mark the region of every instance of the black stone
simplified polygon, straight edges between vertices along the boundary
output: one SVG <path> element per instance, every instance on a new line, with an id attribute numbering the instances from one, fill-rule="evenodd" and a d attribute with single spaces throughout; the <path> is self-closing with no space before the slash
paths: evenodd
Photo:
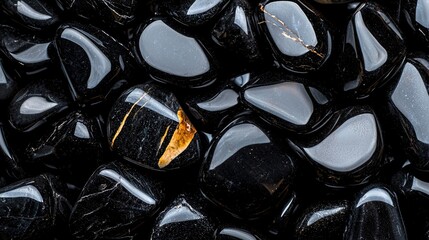
<path id="1" fill-rule="evenodd" d="M 28 28 L 32 30 L 44 31 L 51 28 L 55 27 L 59 21 L 59 17 L 58 12 L 54 5 L 52 5 L 52 1 L 36 0 L 5 0 L 0 2 L 1 10 L 17 23 L 24 27 Z"/>
<path id="2" fill-rule="evenodd" d="M 293 219 L 296 213 L 300 206 L 300 200 L 295 192 L 291 192 L 287 198 L 283 201 L 283 203 L 282 207 L 278 209 L 276 213 L 274 215 L 273 220 L 269 227 L 269 233 L 274 236 L 278 237 L 284 235 L 282 236 L 286 236 L 286 232 L 288 228 L 290 225 L 291 219 Z"/>
<path id="3" fill-rule="evenodd" d="M 73 208 L 70 220 L 70 229 L 75 239 L 133 239 L 138 231 L 159 209 L 165 198 L 165 189 L 162 183 L 157 179 L 152 177 L 144 172 L 140 172 L 133 167 L 120 162 L 113 162 L 102 166 L 95 171 L 86 184 L 81 193 L 78 200 Z"/>
<path id="4" fill-rule="evenodd" d="M 345 201 L 338 201 L 322 202 L 312 205 L 304 210 L 297 222 L 295 232 L 295 239 L 300 240 L 300 239 L 305 240 L 310 239 L 315 240 L 322 239 L 343 240 L 343 234 L 346 229 L 350 215 L 350 202 L 343 200 Z"/>
<path id="5" fill-rule="evenodd" d="M 301 139 L 297 139 L 289 142 L 298 153 L 310 163 L 310 167 L 315 174 L 318 180 L 328 186 L 343 187 L 359 185 L 366 183 L 377 175 L 381 168 L 384 164 L 383 159 L 384 143 L 378 119 L 373 110 L 368 106 L 353 106 L 336 111 L 326 124 L 317 131 L 308 135 Z"/>
<path id="6" fill-rule="evenodd" d="M 169 15 L 177 21 L 187 26 L 199 26 L 209 22 L 211 20 L 225 8 L 230 0 L 215 0 L 211 1 L 193 0 L 166 0 L 161 2 L 161 6 L 164 10 Z"/>
<path id="7" fill-rule="evenodd" d="M 41 175 L 37 177 L 26 179 L 16 183 L 7 186 L 0 189 L 0 239 L 47 239 L 45 235 L 49 235 L 54 231 L 61 228 L 59 227 L 65 223 L 70 211 L 70 206 L 67 200 L 63 195 L 65 187 L 57 178 L 49 175 Z"/>
<path id="8" fill-rule="evenodd" d="M 109 144 L 112 150 L 125 159 L 145 168 L 161 171 L 165 171 L 184 168 L 200 160 L 200 138 L 194 127 L 179 104 L 175 96 L 166 89 L 153 83 L 148 83 L 133 87 L 122 94 L 113 106 L 107 122 L 108 126 L 107 135 Z"/>
<path id="9" fill-rule="evenodd" d="M 375 90 L 385 83 L 393 76 L 404 61 L 406 52 L 405 43 L 402 35 L 399 29 L 391 18 L 384 11 L 380 6 L 371 2 L 361 4 L 353 15 L 344 34 L 342 46 L 340 50 L 340 56 L 338 60 L 336 81 L 338 85 L 338 90 L 346 96 L 356 98 L 366 98 Z"/>
<path id="10" fill-rule="evenodd" d="M 352 215 L 347 228 L 344 239 L 352 240 L 359 239 L 378 239 L 407 240 L 407 235 L 396 196 L 390 189 L 383 185 L 371 185 L 360 192 L 352 209 Z"/>
<path id="11" fill-rule="evenodd" d="M 402 0 L 402 9 L 403 21 L 404 25 L 408 27 L 408 31 L 409 29 L 418 40 L 424 43 L 418 46 L 421 47 L 427 48 L 426 44 L 429 43 L 429 23 L 427 18 L 428 10 L 425 1 L 419 0 Z"/>
<path id="12" fill-rule="evenodd" d="M 135 54 L 138 58 L 139 62 L 143 65 L 154 80 L 181 88 L 200 88 L 212 84 L 216 79 L 217 75 L 216 70 L 217 66 L 214 62 L 213 57 L 206 46 L 197 38 L 194 35 L 190 34 L 184 29 L 165 18 L 155 18 L 140 26 L 134 39 L 135 49 Z"/>
<path id="13" fill-rule="evenodd" d="M 9 106 L 9 120 L 12 126 L 17 130 L 25 132 L 31 131 L 48 121 L 56 117 L 56 115 L 63 112 L 69 108 L 70 100 L 68 95 L 67 88 L 62 81 L 62 79 L 39 79 L 30 83 L 19 91 L 12 100 Z"/>
<path id="14" fill-rule="evenodd" d="M 270 46 L 274 56 L 280 65 L 289 70 L 302 73 L 312 72 L 321 68 L 331 55 L 332 39 L 330 28 L 320 13 L 316 10 L 311 8 L 300 1 L 265 1 L 259 5 L 258 14 L 259 25 L 261 30 Z"/>
<path id="15" fill-rule="evenodd" d="M 257 33 L 253 23 L 253 9 L 249 3 L 245 0 L 233 0 L 223 15 L 216 24 L 212 31 L 212 38 L 217 44 L 229 52 L 232 52 L 238 55 L 239 59 L 246 62 L 256 62 L 261 59 L 261 54 L 257 40 Z"/>
<path id="16" fill-rule="evenodd" d="M 5 66 L 4 62 L 0 58 L 0 106 L 10 100 L 17 91 L 18 89 L 18 83 L 16 80 L 16 76 L 9 73 L 10 68 L 6 68 L 9 66 Z"/>
<path id="17" fill-rule="evenodd" d="M 257 218 L 271 210 L 289 193 L 289 189 L 295 174 L 295 167 L 292 156 L 284 149 L 281 149 L 273 142 L 271 132 L 267 130 L 259 123 L 248 117 L 242 117 L 229 124 L 222 132 L 215 137 L 206 155 L 200 174 L 200 184 L 202 191 L 208 199 L 228 212 L 237 217 L 242 218 Z"/>
<path id="18" fill-rule="evenodd" d="M 6 133 L 4 124 L 0 122 L 0 175 L 5 177 L 5 180 L 11 181 L 15 180 L 19 180 L 23 178 L 25 174 L 22 168 L 21 163 L 18 158 L 14 151 L 9 143 L 8 137 L 11 136 Z"/>
<path id="19" fill-rule="evenodd" d="M 74 98 L 80 102 L 94 104 L 104 100 L 113 93 L 117 92 L 118 89 L 127 82 L 125 73 L 132 70 L 134 66 L 134 60 L 129 53 L 129 50 L 115 39 L 102 30 L 92 26 L 74 23 L 63 25 L 58 29 L 55 43 L 64 74 L 68 80 L 70 89 Z"/>
<path id="20" fill-rule="evenodd" d="M 202 196 L 197 193 L 186 193 L 184 194 L 180 194 L 172 203 L 168 205 L 164 211 L 160 213 L 156 220 L 154 227 L 151 234 L 151 240 L 163 240 L 167 239 L 172 240 L 184 240 L 182 239 L 191 240 L 212 239 L 215 233 L 217 220 L 208 214 L 208 208 Z"/>
<path id="21" fill-rule="evenodd" d="M 99 123 L 94 119 L 88 117 L 80 113 L 71 113 L 70 115 L 54 123 L 52 127 L 45 132 L 38 140 L 30 143 L 26 150 L 26 158 L 25 162 L 29 171 L 38 171 L 43 172 L 48 171 L 54 174 L 58 174 L 69 181 L 82 186 L 93 172 L 103 161 L 103 140 Z"/>
<path id="22" fill-rule="evenodd" d="M 264 239 L 260 237 L 256 234 L 246 229 L 228 226 L 224 226 L 226 227 L 219 228 L 216 232 L 215 240 L 261 240 Z"/>
<path id="23" fill-rule="evenodd" d="M 285 129 L 297 134 L 305 134 L 317 130 L 326 120 L 331 115 L 332 109 L 332 98 L 327 90 L 316 84 L 312 80 L 276 70 L 270 70 L 261 74 L 252 76 L 241 94 L 243 102 L 253 109 L 259 116 L 272 125 Z"/>
<path id="24" fill-rule="evenodd" d="M 53 61 L 52 39 L 43 37 L 36 35 L 23 32 L 21 29 L 12 27 L 7 25 L 0 25 L 0 50 L 9 62 L 24 75 L 33 75 L 47 70 L 52 69 Z"/>

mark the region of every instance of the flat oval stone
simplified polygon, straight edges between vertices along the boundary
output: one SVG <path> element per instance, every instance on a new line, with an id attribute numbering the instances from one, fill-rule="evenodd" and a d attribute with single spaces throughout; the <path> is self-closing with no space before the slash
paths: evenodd
<path id="1" fill-rule="evenodd" d="M 196 193 L 188 193 L 184 194 L 181 194 L 174 199 L 158 216 L 156 220 L 151 234 L 150 239 L 155 240 L 162 240 L 166 239 L 175 240 L 180 240 L 184 239 L 191 240 L 212 239 L 215 233 L 216 225 L 216 219 L 209 215 L 207 206 L 200 194 Z"/>
<path id="2" fill-rule="evenodd" d="M 407 234 L 405 228 L 396 196 L 390 189 L 382 185 L 371 185 L 360 192 L 352 209 L 352 214 L 344 239 L 399 239 L 403 240 L 407 239 Z"/>
<path id="3" fill-rule="evenodd" d="M 133 87 L 122 94 L 113 106 L 109 116 L 108 125 L 108 139 L 110 147 L 113 150 L 125 159 L 143 167 L 159 171 L 165 171 L 183 168 L 192 164 L 200 159 L 200 137 L 184 111 L 179 104 L 175 96 L 167 90 L 153 83 L 148 83 Z"/>
<path id="4" fill-rule="evenodd" d="M 73 97 L 80 102 L 93 104 L 105 100 L 112 91 L 117 91 L 117 85 L 123 85 L 125 74 L 124 72 L 134 64 L 134 60 L 129 53 L 129 50 L 115 39 L 102 30 L 92 26 L 73 23 L 61 26 L 57 31 L 55 43 L 64 74 L 68 80 Z"/>
<path id="5" fill-rule="evenodd" d="M 212 83 L 215 79 L 213 62 L 205 49 L 197 39 L 183 34 L 174 28 L 163 19 L 152 19 L 147 25 L 140 27 L 136 40 L 136 47 L 137 54 L 140 58 L 141 63 L 147 67 L 149 72 L 156 80 L 181 87 L 200 87 Z"/>
<path id="6" fill-rule="evenodd" d="M 249 80 L 249 84 L 245 88 L 242 95 L 243 101 L 256 111 L 261 117 L 271 124 L 295 132 L 293 133 L 302 134 L 313 131 L 319 127 L 327 117 L 331 111 L 331 104 L 330 95 L 324 90 L 307 79 L 302 78 L 279 71 L 270 71 L 255 76 Z"/>
<path id="7" fill-rule="evenodd" d="M 22 26 L 28 28 L 32 30 L 44 31 L 50 28 L 55 27 L 60 21 L 58 13 L 54 5 L 50 1 L 32 0 L 5 0 L 0 3 L 1 10 L 10 17 L 16 22 Z"/>
<path id="8" fill-rule="evenodd" d="M 290 186 L 295 174 L 295 169 L 293 156 L 289 155 L 287 151 L 279 149 L 272 139 L 271 133 L 263 128 L 261 124 L 247 117 L 243 117 L 234 121 L 215 137 L 211 144 L 210 148 L 206 154 L 204 162 L 200 172 L 200 184 L 202 191 L 206 197 L 217 205 L 233 215 L 240 218 L 257 218 L 268 211 L 280 201 L 283 197 L 287 196 Z"/>
<path id="9" fill-rule="evenodd" d="M 291 142 L 301 155 L 308 160 L 315 168 L 318 180 L 328 185 L 342 186 L 362 184 L 368 181 L 370 177 L 377 173 L 382 165 L 383 139 L 376 115 L 371 108 L 364 106 L 357 106 L 338 110 L 323 127 L 316 132 L 307 136 L 308 140 L 297 140 L 295 144 Z"/>
<path id="10" fill-rule="evenodd" d="M 70 205 L 68 201 L 64 196 L 65 186 L 54 177 L 49 175 L 41 175 L 36 177 L 23 180 L 7 186 L 0 189 L 0 230 L 0 239 L 36 239 L 39 237 L 42 239 L 47 239 L 47 235 L 55 231 L 66 223 L 70 209 Z"/>
<path id="11" fill-rule="evenodd" d="M 207 23 L 215 17 L 227 4 L 230 0 L 168 0 L 161 3 L 163 9 L 172 17 L 177 21 L 185 25 L 190 26 L 199 26 Z"/>
<path id="12" fill-rule="evenodd" d="M 9 120 L 12 126 L 16 129 L 23 132 L 31 131 L 53 118 L 58 114 L 65 111 L 69 108 L 70 101 L 67 90 L 61 79 L 42 79 L 30 83 L 19 91 L 12 100 L 9 106 Z"/>
<path id="13" fill-rule="evenodd" d="M 259 5 L 259 20 L 264 24 L 260 24 L 265 35 L 277 60 L 287 69 L 297 72 L 309 72 L 317 70 L 324 64 L 331 54 L 331 34 L 325 21 L 320 14 L 309 8 L 301 2 L 287 1 L 270 1 Z"/>
<path id="14" fill-rule="evenodd" d="M 77 239 L 132 239 L 137 233 L 144 223 L 148 221 L 159 209 L 165 198 L 165 187 L 159 180 L 132 167 L 120 162 L 113 162 L 108 164 L 100 166 L 89 179 L 82 191 L 72 211 L 70 219 L 70 228 L 73 236 Z"/>

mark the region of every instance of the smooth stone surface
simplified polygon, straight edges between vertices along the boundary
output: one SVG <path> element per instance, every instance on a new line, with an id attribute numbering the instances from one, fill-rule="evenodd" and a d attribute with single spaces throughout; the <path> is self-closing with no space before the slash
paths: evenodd
<path id="1" fill-rule="evenodd" d="M 357 98 L 366 98 L 381 85 L 388 81 L 401 65 L 405 57 L 406 51 L 403 36 L 394 22 L 376 3 L 363 3 L 357 9 L 352 18 L 349 22 L 342 41 L 341 54 L 338 60 L 338 70 L 336 78 L 339 83 L 338 88 L 345 96 Z"/>
<path id="2" fill-rule="evenodd" d="M 23 132 L 31 131 L 53 118 L 58 114 L 65 111 L 69 108 L 70 101 L 66 87 L 60 79 L 41 79 L 32 82 L 19 91 L 12 100 L 9 106 L 9 120 L 12 126 L 16 129 Z"/>
<path id="3" fill-rule="evenodd" d="M 211 83 L 215 80 L 214 69 L 213 63 L 210 56 L 204 46 L 195 38 L 184 34 L 177 29 L 165 19 L 152 19 L 148 24 L 141 26 L 136 38 L 136 53 L 139 57 L 142 64 L 146 66 L 150 75 L 158 81 L 181 87 L 199 87 L 207 85 Z"/>
<path id="4" fill-rule="evenodd" d="M 323 202 L 311 205 L 310 207 L 306 208 L 298 220 L 295 230 L 295 239 L 314 239 L 312 240 L 322 239 L 343 240 L 343 234 L 346 229 L 350 215 L 350 203 L 347 201 L 331 201 L 329 202 Z"/>
<path id="5" fill-rule="evenodd" d="M 429 128 L 426 124 L 429 118 L 428 110 L 429 96 L 429 75 L 427 71 L 429 70 L 429 58 L 421 54 L 409 58 L 402 69 L 398 73 L 397 77 L 392 83 L 387 90 L 387 112 L 386 122 L 397 130 L 393 133 L 396 139 L 400 141 L 407 157 L 408 157 L 412 164 L 421 169 L 425 170 L 429 170 Z"/>
<path id="6" fill-rule="evenodd" d="M 161 3 L 163 9 L 172 17 L 177 21 L 185 25 L 190 26 L 199 26 L 209 22 L 226 6 L 229 0 L 168 0 Z"/>
<path id="7" fill-rule="evenodd" d="M 390 189 L 382 185 L 371 185 L 360 192 L 352 209 L 352 215 L 344 239 L 348 239 L 352 240 L 357 239 L 399 239 L 403 240 L 408 239 L 396 196 Z"/>
<path id="8" fill-rule="evenodd" d="M 4 177 L 7 181 L 15 181 L 24 178 L 25 174 L 22 168 L 21 163 L 16 155 L 14 150 L 9 143 L 9 137 L 11 137 L 10 133 L 6 132 L 4 124 L 0 122 L 0 176 Z"/>
<path id="9" fill-rule="evenodd" d="M 215 233 L 216 227 L 216 219 L 213 219 L 211 215 L 208 215 L 207 208 L 205 201 L 199 193 L 184 193 L 186 194 L 181 194 L 160 213 L 155 222 L 150 239 L 153 240 L 162 240 L 166 239 L 173 240 L 182 240 L 184 239 L 191 240 L 212 239 Z"/>
<path id="10" fill-rule="evenodd" d="M 53 56 L 51 51 L 52 45 L 52 39 L 42 37 L 24 32 L 20 29 L 5 25 L 0 25 L 0 50 L 11 64 L 12 64 L 25 75 L 32 75 L 47 70 L 52 67 Z"/>
<path id="11" fill-rule="evenodd" d="M 93 172 L 103 161 L 103 140 L 101 130 L 98 122 L 94 119 L 88 117 L 80 113 L 75 112 L 70 114 L 66 117 L 55 122 L 52 127 L 47 130 L 38 140 L 30 143 L 26 148 L 26 158 L 25 163 L 30 171 L 49 172 L 60 175 L 69 182 L 82 186 Z"/>
<path id="12" fill-rule="evenodd" d="M 298 210 L 300 206 L 300 200 L 295 192 L 291 192 L 287 198 L 283 201 L 282 207 L 277 210 L 269 227 L 269 233 L 277 237 L 281 236 L 285 236 L 289 234 L 290 233 L 286 233 L 288 228 L 290 225 L 291 219 L 293 219 Z"/>
<path id="13" fill-rule="evenodd" d="M 206 197 L 217 205 L 233 215 L 240 218 L 257 218 L 273 208 L 283 197 L 287 196 L 290 186 L 295 174 L 295 168 L 293 156 L 288 153 L 285 149 L 281 149 L 273 142 L 271 132 L 263 128 L 261 124 L 248 117 L 243 117 L 234 121 L 212 140 L 211 146 L 205 156 L 205 160 L 200 172 L 200 184 L 202 191 Z"/>
<path id="14" fill-rule="evenodd" d="M 52 1 L 34 0 L 5 0 L 0 3 L 0 7 L 2 11 L 22 26 L 28 28 L 32 30 L 45 31 L 56 26 L 60 21 L 57 9 L 52 5 Z"/>
<path id="15" fill-rule="evenodd" d="M 108 131 L 107 135 L 110 147 L 114 151 L 125 159 L 143 167 L 159 171 L 165 171 L 184 168 L 200 160 L 200 139 L 199 135 L 173 94 L 164 88 L 153 83 L 148 83 L 133 87 L 122 94 L 113 106 L 107 122 L 108 126 Z"/>
<path id="16" fill-rule="evenodd" d="M 252 17 L 253 11 L 252 6 L 245 0 L 233 0 L 221 18 L 217 22 L 211 31 L 212 37 L 216 44 L 228 51 L 236 54 L 240 59 L 251 63 L 256 62 L 261 59 L 261 53 L 257 39 L 257 35 L 255 27 Z"/>
<path id="17" fill-rule="evenodd" d="M 114 162 L 99 167 L 90 178 L 83 189 L 72 211 L 70 222 L 70 229 L 75 239 L 133 239 L 138 231 L 159 209 L 165 198 L 165 189 L 163 185 L 159 180 L 139 171 L 133 167 L 120 162 Z"/>
<path id="18" fill-rule="evenodd" d="M 245 229 L 234 227 L 230 227 L 226 226 L 228 227 L 223 227 L 218 229 L 216 235 L 214 239 L 217 240 L 261 240 L 261 238 L 253 233 Z"/>
<path id="19" fill-rule="evenodd" d="M 69 83 L 72 94 L 77 101 L 92 104 L 103 101 L 113 92 L 117 91 L 117 87 L 126 83 L 125 76 L 126 71 L 135 64 L 133 59 L 129 53 L 130 50 L 125 47 L 115 39 L 102 30 L 93 26 L 74 23 L 72 24 L 62 25 L 57 31 L 55 43 L 63 71 Z"/>
<path id="20" fill-rule="evenodd" d="M 5 67 L 4 61 L 0 59 L 0 103 L 11 99 L 13 96 L 18 90 L 18 82 L 16 81 L 16 77 L 8 72 L 11 69 L 6 66 Z"/>
<path id="21" fill-rule="evenodd" d="M 402 13 L 404 20 L 405 26 L 407 26 L 409 31 L 410 31 L 424 44 L 429 43 L 429 2 L 426 0 L 402 0 Z"/>
<path id="22" fill-rule="evenodd" d="M 0 189 L 0 239 L 37 239 L 39 236 L 42 240 L 47 233 L 51 233 L 55 231 L 55 227 L 58 227 L 65 222 L 70 211 L 70 206 L 67 200 L 63 195 L 65 187 L 57 178 L 49 175 L 41 175 L 36 177 L 23 180 L 7 186 Z"/>
<path id="23" fill-rule="evenodd" d="M 318 180 L 328 185 L 342 186 L 362 184 L 366 182 L 378 172 L 383 164 L 382 160 L 382 156 L 384 145 L 381 130 L 376 115 L 370 107 L 366 106 L 355 106 L 338 110 L 321 129 L 311 135 L 306 136 L 307 140 L 298 140 L 294 143 L 290 142 L 298 152 L 302 156 L 307 159 L 314 168 L 317 173 Z"/>
<path id="24" fill-rule="evenodd" d="M 325 21 L 321 16 L 321 14 L 310 9 L 301 2 L 285 1 L 269 1 L 259 6 L 259 20 L 264 24 L 260 24 L 267 40 L 271 46 L 274 56 L 284 68 L 297 72 L 309 72 L 317 70 L 324 64 L 331 54 L 331 49 L 332 41 L 330 31 Z"/>
<path id="25" fill-rule="evenodd" d="M 331 112 L 331 99 L 329 92 L 315 84 L 308 79 L 299 77 L 280 71 L 270 70 L 259 75 L 253 76 L 243 91 L 242 96 L 243 101 L 253 109 L 265 120 L 271 124 L 291 131 L 298 134 L 302 134 L 314 131 L 324 122 Z"/>

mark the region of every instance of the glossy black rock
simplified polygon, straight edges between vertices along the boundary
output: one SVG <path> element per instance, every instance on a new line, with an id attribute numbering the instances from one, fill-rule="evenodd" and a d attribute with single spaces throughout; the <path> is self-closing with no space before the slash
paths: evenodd
<path id="1" fill-rule="evenodd" d="M 9 120 L 12 126 L 16 129 L 24 132 L 31 131 L 54 117 L 59 113 L 63 112 L 69 108 L 70 101 L 67 90 L 61 79 L 39 79 L 30 83 L 19 91 L 12 100 L 9 106 Z"/>
<path id="2" fill-rule="evenodd" d="M 200 139 L 196 130 L 179 104 L 175 96 L 166 89 L 153 83 L 148 83 L 133 87 L 122 94 L 113 106 L 108 119 L 108 139 L 110 147 L 123 158 L 141 166 L 151 169 L 163 171 L 182 168 L 191 165 L 200 159 Z"/>
<path id="3" fill-rule="evenodd" d="M 303 134 L 311 132 L 319 128 L 323 121 L 327 119 L 331 112 L 332 102 L 329 92 L 308 79 L 292 75 L 283 71 L 271 70 L 262 74 L 253 76 L 243 91 L 242 96 L 243 101 L 255 111 L 262 118 L 272 125 L 289 130 L 294 133 Z"/>
<path id="4" fill-rule="evenodd" d="M 350 240 L 361 239 L 381 239 L 406 240 L 407 236 L 396 196 L 390 189 L 382 185 L 371 185 L 360 192 L 352 209 L 352 215 L 350 219 L 344 239 Z"/>
<path id="5" fill-rule="evenodd" d="M 410 30 L 421 40 L 426 44 L 429 43 L 429 24 L 428 13 L 429 13 L 427 1 L 421 0 L 402 0 L 402 10 L 404 21 L 407 25 Z M 421 45 L 422 47 L 426 47 L 425 45 Z"/>
<path id="6" fill-rule="evenodd" d="M 317 179 L 324 184 L 337 187 L 363 184 L 367 182 L 378 173 L 381 167 L 384 164 L 382 156 L 384 148 L 383 138 L 377 117 L 372 109 L 367 106 L 353 106 L 336 111 L 326 124 L 322 128 L 300 140 L 294 142 L 290 141 L 291 144 L 303 158 L 307 159 L 312 167 Z"/>
<path id="7" fill-rule="evenodd" d="M 245 0 L 233 0 L 223 15 L 215 25 L 212 31 L 212 37 L 215 42 L 226 50 L 235 53 L 241 60 L 249 62 L 255 62 L 261 58 L 261 55 L 258 43 L 256 37 L 256 30 L 254 26 L 252 16 L 253 10 L 250 4 Z"/>
<path id="8" fill-rule="evenodd" d="M 55 177 L 48 175 L 40 175 L 40 176 L 23 180 L 0 189 L 0 239 L 8 239 L 12 240 L 25 239 L 46 239 L 46 235 L 50 236 L 53 231 L 62 224 L 64 224 L 70 211 L 70 206 L 67 200 L 63 195 L 63 191 L 66 185 L 61 184 Z"/>
<path id="9" fill-rule="evenodd" d="M 66 117 L 55 122 L 52 128 L 48 129 L 45 134 L 27 146 L 25 163 L 30 171 L 38 171 L 43 172 L 48 171 L 54 174 L 59 174 L 64 178 L 73 183 L 82 186 L 93 172 L 101 163 L 103 159 L 103 140 L 98 122 L 94 119 L 89 118 L 80 113 L 72 113 Z"/>
<path id="10" fill-rule="evenodd" d="M 0 50 L 10 63 L 12 64 L 25 75 L 30 75 L 38 73 L 48 69 L 52 66 L 52 39 L 42 37 L 24 32 L 20 29 L 5 25 L 0 25 Z"/>
<path id="11" fill-rule="evenodd" d="M 270 45 L 276 60 L 285 68 L 295 72 L 311 72 L 320 69 L 331 55 L 332 39 L 330 31 L 328 26 L 321 14 L 305 5 L 300 1 L 266 1 L 259 5 L 259 20 L 261 29 Z"/>
<path id="12" fill-rule="evenodd" d="M 386 123 L 390 123 L 390 126 L 396 130 L 393 133 L 396 139 L 400 141 L 405 153 L 414 166 L 424 170 L 429 170 L 429 130 L 426 125 L 429 120 L 429 58 L 422 54 L 408 59 L 403 67 L 398 73 L 397 77 L 387 89 L 387 108 L 382 109 L 387 110 L 385 119 Z"/>
<path id="13" fill-rule="evenodd" d="M 204 24 L 208 22 L 214 18 L 227 4 L 230 0 L 208 0 L 210 1 L 202 0 L 167 0 L 162 2 L 162 8 L 172 17 L 177 21 L 185 25 L 190 26 L 196 26 Z"/>
<path id="14" fill-rule="evenodd" d="M 52 5 L 52 1 L 36 0 L 4 0 L 0 2 L 1 10 L 22 26 L 30 29 L 35 30 L 43 31 L 53 27 L 59 22 L 59 18 L 56 7 Z"/>
<path id="15" fill-rule="evenodd" d="M 404 60 L 406 52 L 405 43 L 401 33 L 391 18 L 384 11 L 384 10 L 374 3 L 368 2 L 359 6 L 349 22 L 342 41 L 343 41 L 339 60 L 338 61 L 338 76 L 336 76 L 336 82 L 338 82 L 338 90 L 348 96 L 360 98 L 364 98 L 368 96 L 381 85 L 388 81 L 401 65 Z"/>
<path id="16" fill-rule="evenodd" d="M 240 228 L 227 226 L 226 227 L 222 227 L 217 229 L 216 233 L 215 240 L 260 240 L 263 239 L 248 230 Z"/>
<path id="17" fill-rule="evenodd" d="M 140 26 L 134 40 L 135 48 L 135 53 L 138 57 L 141 64 L 145 66 L 151 77 L 160 82 L 170 84 L 180 88 L 189 87 L 202 87 L 211 84 L 216 78 L 216 72 L 214 63 L 211 55 L 200 41 L 179 28 L 179 26 L 175 25 L 166 19 L 152 19 L 146 24 Z"/>
<path id="18" fill-rule="evenodd" d="M 156 220 L 154 227 L 151 234 L 151 240 L 163 240 L 167 239 L 172 240 L 181 240 L 185 239 L 190 240 L 213 239 L 216 227 L 216 219 L 214 219 L 209 215 L 207 206 L 202 196 L 198 193 L 188 193 L 184 194 L 180 194 L 172 203 L 168 205 L 164 211 L 160 213 Z"/>
<path id="19" fill-rule="evenodd" d="M 74 23 L 72 24 L 63 25 L 58 29 L 55 43 L 63 71 L 69 83 L 69 87 L 73 96 L 77 101 L 92 104 L 105 100 L 108 95 L 127 82 L 124 78 L 125 72 L 134 67 L 134 60 L 129 53 L 129 50 L 112 37 L 102 30 L 92 26 Z"/>
<path id="20" fill-rule="evenodd" d="M 10 137 L 5 130 L 4 124 L 0 122 L 0 175 L 5 177 L 5 180 L 9 180 L 9 181 L 22 179 L 24 175 L 24 172 L 22 168 L 21 163 L 18 159 L 17 156 L 9 143 L 8 136 Z"/>
<path id="21" fill-rule="evenodd" d="M 350 205 L 348 201 L 332 201 L 328 202 L 323 202 L 311 205 L 311 206 L 304 210 L 297 222 L 294 239 L 301 240 L 311 239 L 314 240 L 323 239 L 342 240 L 347 226 L 350 214 Z"/>
<path id="22" fill-rule="evenodd" d="M 165 197 L 165 190 L 163 184 L 157 179 L 137 170 L 131 166 L 118 162 L 114 162 L 98 168 L 90 178 L 83 189 L 72 211 L 70 219 L 70 228 L 73 236 L 77 239 L 133 239 L 138 229 L 154 215 L 159 209 Z"/>
<path id="23" fill-rule="evenodd" d="M 10 100 L 17 91 L 18 89 L 18 84 L 15 77 L 9 74 L 7 66 L 5 66 L 3 60 L 0 59 L 0 105 L 8 100 Z"/>
<path id="24" fill-rule="evenodd" d="M 242 218 L 256 218 L 260 216 L 273 208 L 283 197 L 287 195 L 295 174 L 295 166 L 292 158 L 285 149 L 281 149 L 273 142 L 271 132 L 263 128 L 261 124 L 248 117 L 242 117 L 229 124 L 222 132 L 215 137 L 206 155 L 200 174 L 200 183 L 202 191 L 207 198 L 233 215 Z"/>
<path id="25" fill-rule="evenodd" d="M 278 237 L 282 235 L 285 235 L 285 233 L 288 229 L 289 225 L 289 223 L 300 206 L 300 201 L 297 196 L 296 192 L 291 192 L 287 198 L 283 201 L 283 206 L 278 210 L 277 211 L 273 218 L 273 220 L 269 227 L 269 233 L 274 236 Z"/>

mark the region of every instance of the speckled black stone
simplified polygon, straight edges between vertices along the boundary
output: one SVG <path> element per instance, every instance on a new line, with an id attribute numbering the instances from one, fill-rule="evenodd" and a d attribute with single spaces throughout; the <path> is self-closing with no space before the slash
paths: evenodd
<path id="1" fill-rule="evenodd" d="M 180 169 L 190 165 L 200 160 L 200 139 L 198 133 L 196 133 L 190 143 L 183 152 L 173 159 L 171 163 L 162 169 L 158 164 L 159 160 L 165 151 L 173 135 L 179 124 L 177 115 L 181 108 L 174 94 L 161 86 L 151 83 L 138 85 L 129 89 L 123 93 L 112 107 L 107 123 L 108 129 L 107 136 L 111 149 L 123 158 L 140 166 L 150 169 L 160 171 L 164 171 Z"/>
<path id="2" fill-rule="evenodd" d="M 281 149 L 273 142 L 271 132 L 265 129 L 261 124 L 249 117 L 242 117 L 234 121 L 230 124 L 219 134 L 214 138 L 208 151 L 205 156 L 205 160 L 200 172 L 200 183 L 202 191 L 206 197 L 217 205 L 233 215 L 242 218 L 257 218 L 273 208 L 284 197 L 289 193 L 290 186 L 294 178 L 295 173 L 294 156 L 290 155 L 285 148 Z"/>
<path id="3" fill-rule="evenodd" d="M 117 162 L 113 162 L 98 168 L 90 178 L 83 189 L 72 211 L 70 219 L 70 229 L 75 239 L 133 239 L 138 231 L 159 209 L 165 198 L 165 189 L 163 184 L 156 178 L 138 170 L 134 167 L 125 163 Z"/>
<path id="4" fill-rule="evenodd" d="M 61 229 L 60 226 L 65 223 L 70 211 L 70 206 L 67 199 L 63 196 L 65 187 L 57 178 L 50 175 L 41 175 L 36 177 L 23 180 L 7 186 L 0 189 L 0 239 L 8 239 L 12 240 L 25 239 L 47 239 L 47 236 L 51 236 L 54 232 Z"/>

